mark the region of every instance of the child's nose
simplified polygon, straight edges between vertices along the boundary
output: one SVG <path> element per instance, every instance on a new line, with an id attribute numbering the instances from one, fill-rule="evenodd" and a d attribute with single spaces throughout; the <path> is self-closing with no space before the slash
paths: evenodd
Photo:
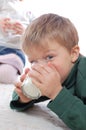
<path id="1" fill-rule="evenodd" d="M 47 63 L 48 62 L 44 59 L 38 59 L 37 61 L 32 64 L 32 66 L 34 66 L 39 64 L 43 65 Z"/>

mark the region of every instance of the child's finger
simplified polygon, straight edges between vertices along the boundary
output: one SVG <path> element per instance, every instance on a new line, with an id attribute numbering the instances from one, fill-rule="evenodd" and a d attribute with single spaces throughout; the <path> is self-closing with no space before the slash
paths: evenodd
<path id="1" fill-rule="evenodd" d="M 29 68 L 25 68 L 24 73 L 25 74 L 22 74 L 21 78 L 20 76 L 20 81 L 23 82 L 27 75 L 30 70 Z"/>
<path id="2" fill-rule="evenodd" d="M 23 82 L 26 77 L 26 74 L 24 74 L 20 77 L 20 81 Z"/>
<path id="3" fill-rule="evenodd" d="M 20 88 L 20 87 L 22 83 L 20 82 L 18 82 L 14 84 L 16 88 Z"/>
<path id="4" fill-rule="evenodd" d="M 29 74 L 27 73 L 31 70 L 29 68 L 25 68 L 25 74 Z"/>

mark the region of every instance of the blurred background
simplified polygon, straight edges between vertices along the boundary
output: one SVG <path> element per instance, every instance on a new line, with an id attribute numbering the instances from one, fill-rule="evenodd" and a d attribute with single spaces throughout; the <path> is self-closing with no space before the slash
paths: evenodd
<path id="1" fill-rule="evenodd" d="M 82 52 L 85 56 L 86 54 L 86 46 L 85 48 L 86 40 L 86 33 L 85 35 L 86 31 L 85 33 L 86 29 L 86 14 L 85 16 L 86 8 L 86 4 L 85 0 L 24 0 L 23 5 L 24 8 L 30 10 L 34 15 L 36 17 L 40 16 L 41 14 L 48 13 L 54 13 L 67 17 L 73 22 L 76 27 L 78 31 L 79 37 L 79 42 L 81 54 Z"/>

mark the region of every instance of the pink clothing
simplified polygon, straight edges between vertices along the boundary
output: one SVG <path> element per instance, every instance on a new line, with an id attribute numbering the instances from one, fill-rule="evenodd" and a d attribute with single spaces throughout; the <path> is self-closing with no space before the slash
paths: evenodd
<path id="1" fill-rule="evenodd" d="M 21 73 L 22 75 L 24 65 L 20 58 L 16 55 L 14 54 L 7 54 L 5 55 L 0 55 L 0 64 L 7 64 L 11 65 L 16 68 L 20 75 Z"/>
<path id="2" fill-rule="evenodd" d="M 14 84 L 17 80 L 18 82 L 18 77 L 19 75 L 17 69 L 11 65 L 7 64 L 0 64 L 0 83 L 9 84 Z"/>

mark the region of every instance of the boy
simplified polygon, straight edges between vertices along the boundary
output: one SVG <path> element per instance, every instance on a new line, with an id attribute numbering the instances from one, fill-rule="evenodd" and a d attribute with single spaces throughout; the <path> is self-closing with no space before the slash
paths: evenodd
<path id="1" fill-rule="evenodd" d="M 51 100 L 47 106 L 55 113 L 60 117 L 67 126 L 73 130 L 86 130 L 86 73 L 85 69 L 86 63 L 86 58 L 80 54 L 79 50 L 78 41 L 79 40 L 77 31 L 76 29 L 69 19 L 66 18 L 55 14 L 44 14 L 38 18 L 33 21 L 28 27 L 23 38 L 23 46 L 22 44 L 23 49 L 27 56 L 29 61 L 31 64 L 31 71 L 30 69 L 26 69 L 25 74 L 21 76 L 21 82 L 17 83 L 16 86 L 15 92 L 13 94 L 13 98 L 11 102 L 10 101 L 10 105 L 12 109 L 16 109 L 20 111 L 22 111 L 31 107 L 36 103 L 39 102 L 49 99 L 51 99 Z M 42 94 L 42 96 L 37 99 L 33 100 L 31 98 L 27 98 L 23 93 L 21 89 L 22 83 L 27 74 L 32 79 L 32 83 L 36 85 L 40 90 Z"/>

